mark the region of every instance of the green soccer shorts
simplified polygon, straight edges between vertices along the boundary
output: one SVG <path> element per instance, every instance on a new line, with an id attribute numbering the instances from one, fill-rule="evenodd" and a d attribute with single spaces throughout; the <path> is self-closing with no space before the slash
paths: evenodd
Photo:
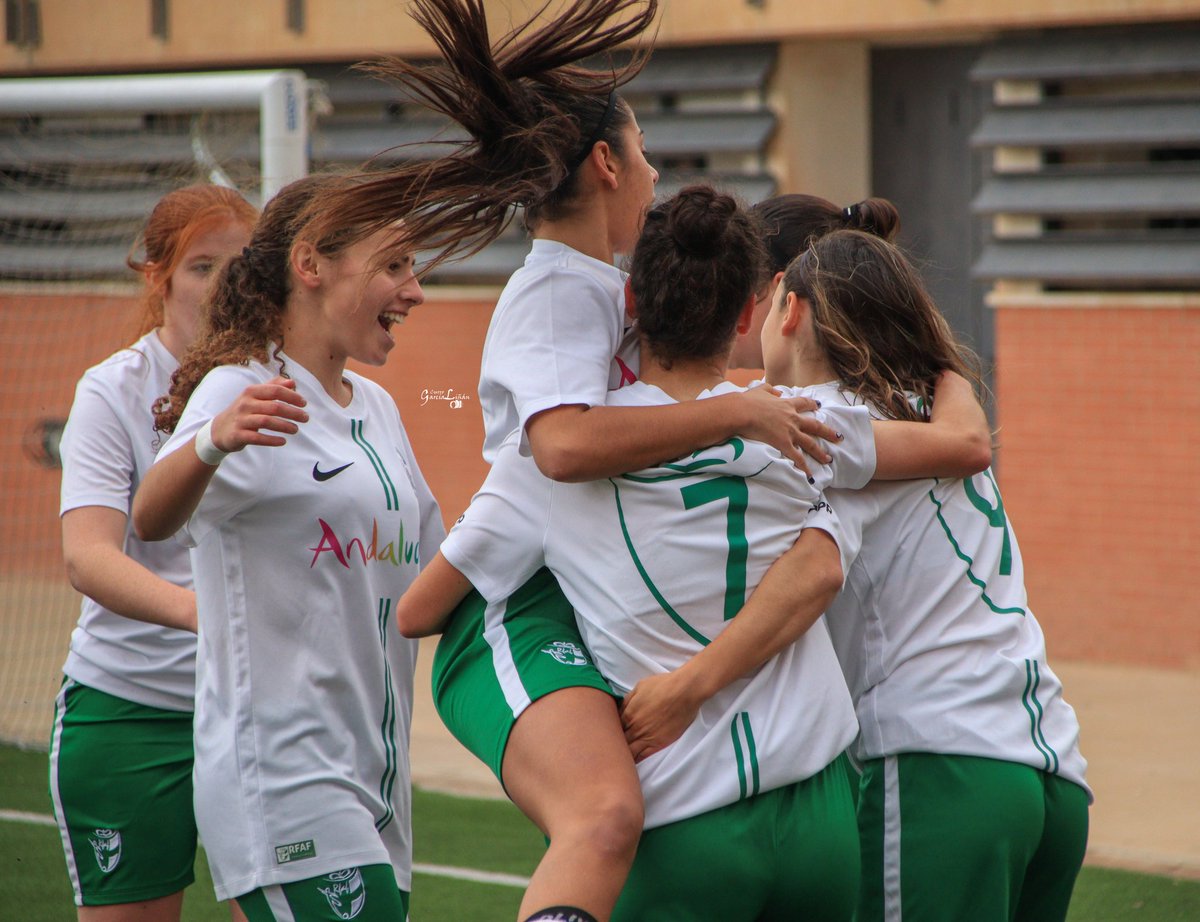
<path id="1" fill-rule="evenodd" d="M 474 590 L 455 610 L 437 646 L 433 668 L 433 699 L 439 715 L 453 735 L 488 766 L 500 781 L 505 747 L 515 721 L 530 704 L 551 692 L 570 687 L 592 687 L 611 695 L 613 691 L 593 663 L 576 626 L 574 612 L 549 570 L 542 568 L 506 601 L 490 605 Z"/>
<path id="2" fill-rule="evenodd" d="M 859 879 L 859 847 L 853 803 L 846 777 L 845 756 L 841 756 L 815 776 L 693 817 L 644 831 L 630 875 L 612 917 L 612 922 L 787 922 L 849 922 L 853 914 Z"/>
<path id="3" fill-rule="evenodd" d="M 288 883 L 260 888 L 235 898 L 249 922 L 336 922 L 352 919 L 356 922 L 404 922 L 408 917 L 409 893 L 399 889 L 391 865 L 381 864 L 351 868 Z"/>
<path id="4" fill-rule="evenodd" d="M 159 898 L 178 892 L 193 882 L 197 835 L 192 798 L 193 737 L 191 713 L 155 708 L 130 702 L 66 679 L 58 694 L 50 755 L 50 789 L 77 906 L 111 905 Z"/>
<path id="5" fill-rule="evenodd" d="M 1023 764 L 979 757 L 925 753 L 905 753 L 864 763 L 858 817 L 862 847 L 863 876 L 857 922 L 874 922 L 901 917 L 907 922 L 1011 922 L 1063 922 L 1074 883 L 1083 860 L 1088 832 L 1088 795 L 1082 786 Z"/>

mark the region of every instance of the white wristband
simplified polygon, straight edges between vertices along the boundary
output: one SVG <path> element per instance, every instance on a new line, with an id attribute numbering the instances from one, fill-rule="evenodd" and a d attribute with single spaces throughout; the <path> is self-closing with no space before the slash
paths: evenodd
<path id="1" fill-rule="evenodd" d="M 213 441 L 211 433 L 213 421 L 209 419 L 196 434 L 194 442 L 195 453 L 202 462 L 211 466 L 217 466 L 229 453 L 218 448 Z"/>

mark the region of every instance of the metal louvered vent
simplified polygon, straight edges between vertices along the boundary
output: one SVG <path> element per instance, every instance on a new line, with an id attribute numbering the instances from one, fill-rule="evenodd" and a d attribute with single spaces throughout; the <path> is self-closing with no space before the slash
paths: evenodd
<path id="1" fill-rule="evenodd" d="M 1013 283 L 1033 290 L 1148 291 L 1200 291 L 1200 29 L 1096 31 L 1006 40 L 986 50 L 971 71 L 972 80 L 991 85 L 991 105 L 971 137 L 972 146 L 991 153 L 991 166 L 971 207 L 975 214 L 991 221 L 991 235 L 972 271 L 977 278 Z"/>

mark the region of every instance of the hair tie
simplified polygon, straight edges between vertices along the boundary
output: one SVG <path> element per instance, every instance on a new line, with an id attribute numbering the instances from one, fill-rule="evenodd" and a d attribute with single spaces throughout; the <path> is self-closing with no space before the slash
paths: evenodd
<path id="1" fill-rule="evenodd" d="M 579 151 L 571 160 L 568 165 L 568 173 L 572 173 L 585 162 L 593 147 L 601 138 L 611 119 L 616 103 L 617 95 L 615 89 L 609 93 L 605 110 L 594 129 Z"/>
<path id="2" fill-rule="evenodd" d="M 858 223 L 861 210 L 861 203 L 855 203 L 843 209 L 843 215 L 847 223 Z"/>

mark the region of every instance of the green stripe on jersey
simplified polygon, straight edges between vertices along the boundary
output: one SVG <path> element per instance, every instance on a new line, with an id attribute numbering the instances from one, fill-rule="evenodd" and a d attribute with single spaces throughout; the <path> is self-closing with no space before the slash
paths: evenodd
<path id="1" fill-rule="evenodd" d="M 615 481 L 610 478 L 610 482 L 614 488 L 619 521 L 625 543 L 641 579 L 660 606 L 681 629 L 700 644 L 706 646 L 710 643 L 709 639 L 694 628 L 680 616 L 666 600 L 651 579 L 640 559 L 630 537 L 624 516 L 619 487 Z"/>
<path id="2" fill-rule="evenodd" d="M 647 476 L 631 474 L 624 474 L 621 478 L 640 483 L 654 483 L 678 479 L 691 476 L 709 467 L 729 463 L 726 459 L 708 457 L 684 464 L 672 463 L 659 464 L 660 468 L 669 470 L 676 473 L 652 476 Z M 733 450 L 733 456 L 730 460 L 737 460 L 744 451 L 744 442 L 740 439 L 735 437 L 724 443 L 705 449 L 701 449 L 692 453 L 694 458 L 703 452 L 729 445 Z"/>
<path id="3" fill-rule="evenodd" d="M 962 550 L 943 515 L 943 505 L 937 498 L 931 488 L 927 495 L 936 508 L 936 516 L 946 535 L 956 555 L 967 564 L 966 576 L 971 583 L 980 589 L 980 595 L 985 604 L 994 612 L 1000 614 L 1018 614 L 1022 616 L 1026 616 L 1026 610 L 1021 607 L 1002 608 L 996 605 L 987 594 L 987 583 L 976 576 L 973 571 L 974 560 Z"/>
<path id="4" fill-rule="evenodd" d="M 753 733 L 748 712 L 741 712 L 732 719 L 730 726 L 731 735 L 739 781 L 740 800 L 744 800 L 759 794 L 760 782 L 759 767 Z M 749 765 L 750 777 L 747 777 L 747 765 Z M 742 731 L 739 735 L 739 722 Z"/>
<path id="5" fill-rule="evenodd" d="M 376 820 L 375 827 L 381 831 L 394 820 L 394 811 L 392 807 L 392 795 L 398 771 L 397 748 L 395 738 L 396 716 L 396 705 L 390 666 L 387 656 L 387 626 L 391 605 L 391 599 L 380 599 L 378 605 L 378 625 L 383 656 L 385 687 L 384 714 L 381 726 L 381 732 L 385 755 L 385 768 L 380 780 L 380 796 L 385 808 L 383 815 Z"/>
<path id="6" fill-rule="evenodd" d="M 1040 684 L 1040 672 L 1037 660 L 1026 660 L 1027 682 L 1021 701 L 1031 719 L 1031 739 L 1035 747 L 1043 757 L 1046 771 L 1056 774 L 1059 769 L 1059 760 L 1057 754 L 1047 741 L 1042 728 L 1043 709 L 1037 698 L 1037 690 Z"/>
<path id="7" fill-rule="evenodd" d="M 397 492 L 382 460 L 364 436 L 364 420 L 351 420 L 351 432 L 352 438 L 366 454 L 378 477 L 384 489 L 387 507 L 389 511 L 399 510 L 399 504 Z"/>

